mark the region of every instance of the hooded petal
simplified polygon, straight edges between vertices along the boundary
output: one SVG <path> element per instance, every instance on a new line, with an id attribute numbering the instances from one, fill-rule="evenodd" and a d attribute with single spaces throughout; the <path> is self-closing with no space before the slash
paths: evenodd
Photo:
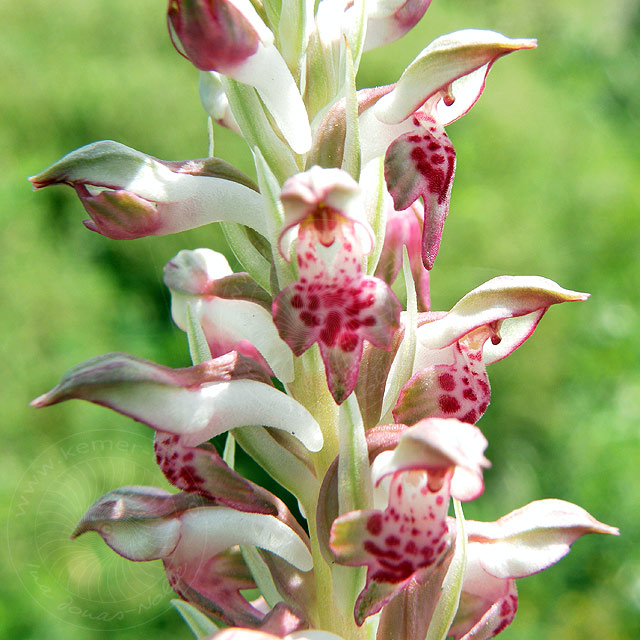
<path id="1" fill-rule="evenodd" d="M 599 522 L 578 506 L 559 500 L 540 500 L 514 511 L 495 522 L 490 523 L 467 521 L 468 545 L 468 559 L 459 611 L 449 633 L 457 640 L 488 640 L 504 630 L 513 619 L 518 605 L 515 579 L 533 574 L 549 567 L 569 552 L 571 544 L 579 537 L 588 533 L 619 534 L 617 529 Z"/>
<path id="2" fill-rule="evenodd" d="M 104 495 L 96 501 L 84 515 L 72 534 L 74 538 L 90 530 L 97 531 L 111 548 L 122 556 L 134 561 L 151 560 L 166 557 L 174 551 L 180 538 L 180 527 L 178 516 L 187 509 L 207 504 L 205 500 L 199 496 L 183 494 L 172 495 L 165 491 L 154 487 L 132 486 L 114 490 Z"/>
<path id="3" fill-rule="evenodd" d="M 426 47 L 416 59 L 407 67 L 393 90 L 377 102 L 374 108 L 376 117 L 383 122 L 391 124 L 399 123 L 407 119 L 431 97 L 440 91 L 445 102 L 453 102 L 454 97 L 448 93 L 448 89 L 454 81 L 487 65 L 487 70 L 494 61 L 502 56 L 517 50 L 535 48 L 537 41 L 529 39 L 511 39 L 492 31 L 467 29 L 439 37 Z M 449 122 L 443 121 L 439 123 L 445 126 Z M 485 86 L 483 81 L 480 91 Z"/>
<path id="4" fill-rule="evenodd" d="M 180 162 L 164 162 L 113 141 L 99 141 L 72 151 L 39 175 L 29 178 L 36 189 L 55 184 L 68 184 L 74 187 L 91 218 L 86 224 L 91 229 L 112 238 L 121 239 L 137 238 L 147 235 L 167 235 L 217 221 L 226 220 L 247 225 L 263 235 L 267 233 L 262 198 L 251 181 L 246 176 L 223 161 L 213 158 Z"/>
<path id="5" fill-rule="evenodd" d="M 125 354 L 109 354 L 92 359 L 70 370 L 53 390 L 33 401 L 33 406 L 42 407 L 73 398 L 80 398 L 111 408 L 146 424 L 159 431 L 180 435 L 184 444 L 194 446 L 235 427 L 258 424 L 283 429 L 294 435 L 311 450 L 316 451 L 322 447 L 322 434 L 317 423 L 305 408 L 292 398 L 263 382 L 265 375 L 260 367 L 248 359 L 233 352 L 208 362 L 183 369 L 172 369 Z"/>
<path id="6" fill-rule="evenodd" d="M 450 494 L 463 502 L 477 498 L 483 491 L 482 469 L 491 466 L 483 454 L 487 444 L 487 440 L 477 427 L 452 419 L 430 418 L 422 421 L 402 433 L 392 454 L 385 457 L 383 465 L 376 465 L 374 481 L 378 483 L 385 476 L 405 471 L 420 469 L 442 469 L 455 468 Z"/>
<path id="7" fill-rule="evenodd" d="M 284 224 L 279 240 L 280 253 L 288 260 L 289 252 L 283 242 L 290 237 L 289 231 L 306 221 L 307 225 L 307 233 L 314 235 L 313 242 L 319 242 L 326 247 L 331 246 L 339 235 L 342 219 L 356 223 L 356 238 L 362 254 L 366 255 L 371 251 L 373 242 L 373 233 L 364 216 L 359 184 L 344 170 L 333 168 L 326 169 L 315 165 L 308 170 L 289 178 L 283 186 L 280 197 L 284 210 Z"/>
<path id="8" fill-rule="evenodd" d="M 225 507 L 214 506 L 202 497 L 183 493 L 172 495 L 152 487 L 126 487 L 104 495 L 89 509 L 74 532 L 74 537 L 90 530 L 97 531 L 117 553 L 135 560 L 151 560 L 161 558 L 165 565 L 170 584 L 179 595 L 212 613 L 227 624 L 260 625 L 265 615 L 250 605 L 240 594 L 240 590 L 255 586 L 239 554 L 227 550 L 239 544 L 258 546 L 280 556 L 302 571 L 309 571 L 313 564 L 306 543 L 291 528 L 274 516 L 238 511 Z"/>

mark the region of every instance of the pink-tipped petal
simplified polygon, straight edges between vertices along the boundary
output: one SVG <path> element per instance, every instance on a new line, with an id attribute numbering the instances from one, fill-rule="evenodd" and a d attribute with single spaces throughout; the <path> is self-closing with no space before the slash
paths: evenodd
<path id="1" fill-rule="evenodd" d="M 448 102 L 454 98 L 448 94 L 448 89 L 456 80 L 493 62 L 500 57 L 517 50 L 534 48 L 536 44 L 535 40 L 525 39 L 511 39 L 492 31 L 466 29 L 442 36 L 433 41 L 405 70 L 393 91 L 379 100 L 374 108 L 376 116 L 383 122 L 391 124 L 403 122 L 431 97 L 441 92 Z"/>
<path id="2" fill-rule="evenodd" d="M 260 40 L 260 36 L 251 22 L 235 4 L 229 1 L 213 2 L 206 0 L 170 0 L 167 16 L 171 37 L 177 37 L 186 57 L 198 68 L 204 71 L 219 71 L 224 73 L 240 64 L 256 52 Z M 256 13 L 250 6 L 251 15 Z M 179 45 L 174 39 L 174 45 Z"/>
<path id="3" fill-rule="evenodd" d="M 90 219 L 82 222 L 90 230 L 113 239 L 132 239 L 155 235 L 162 229 L 162 214 L 158 205 L 125 190 L 104 190 L 95 195 L 91 195 L 85 187 L 79 185 L 76 190 L 86 211 L 90 215 Z"/>
<path id="4" fill-rule="evenodd" d="M 573 542 L 584 534 L 595 533 L 619 535 L 617 529 L 598 521 L 583 509 L 573 504 L 560 500 L 548 499 L 533 502 L 504 516 L 495 522 L 488 523 L 469 521 L 468 528 L 469 541 L 482 542 L 480 562 L 486 572 L 499 578 L 518 578 L 531 575 L 549 567 L 568 553 Z"/>
<path id="5" fill-rule="evenodd" d="M 431 0 L 397 0 L 393 2 L 374 2 L 372 7 L 368 12 L 366 35 L 364 50 L 368 51 L 396 41 L 410 31 L 420 20 L 430 5 Z"/>

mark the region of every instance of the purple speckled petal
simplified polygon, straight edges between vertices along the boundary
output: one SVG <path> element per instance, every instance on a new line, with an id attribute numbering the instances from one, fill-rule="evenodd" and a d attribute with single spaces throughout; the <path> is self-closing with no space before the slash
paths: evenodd
<path id="1" fill-rule="evenodd" d="M 428 472 L 422 471 L 412 471 L 395 473 L 390 486 L 388 507 L 383 511 L 372 510 L 350 512 L 336 519 L 331 530 L 331 547 L 339 563 L 354 566 L 367 565 L 367 584 L 356 602 L 355 615 L 357 624 L 362 624 L 365 618 L 377 612 L 396 594 L 400 592 L 417 572 L 428 572 L 440 563 L 449 551 L 451 541 L 446 518 L 449 502 L 449 493 L 452 471 L 445 469 L 433 469 Z"/>
<path id="2" fill-rule="evenodd" d="M 385 177 L 389 191 L 393 199 L 396 210 L 403 210 L 413 204 L 417 198 L 422 197 L 425 209 L 422 243 L 422 253 L 424 265 L 428 269 L 432 268 L 439 248 L 444 222 L 448 214 L 450 197 L 455 169 L 455 151 L 443 127 L 437 123 L 434 117 L 418 112 L 413 116 L 414 131 L 403 134 L 390 145 L 385 155 Z"/>
<path id="3" fill-rule="evenodd" d="M 404 386 L 393 410 L 393 415 L 396 422 L 412 425 L 422 419 L 431 417 L 456 418 L 464 422 L 474 424 L 480 419 L 486 410 L 490 401 L 490 384 L 482 358 L 482 346 L 478 349 L 473 349 L 461 341 L 445 349 L 451 354 L 453 362 L 449 364 L 440 364 L 422 369 L 415 374 Z"/>
<path id="4" fill-rule="evenodd" d="M 399 302 L 386 283 L 374 277 L 362 275 L 362 255 L 355 232 L 354 223 L 343 218 L 332 230 L 333 240 L 329 248 L 317 241 L 317 231 L 313 223 L 306 221 L 300 225 L 297 252 L 300 280 L 285 288 L 274 300 L 273 309 L 274 321 L 281 337 L 296 355 L 300 355 L 314 343 L 318 342 L 325 366 L 330 390 L 336 402 L 341 403 L 353 391 L 357 378 L 364 339 L 381 348 L 389 348 L 395 331 L 399 325 L 401 307 Z"/>

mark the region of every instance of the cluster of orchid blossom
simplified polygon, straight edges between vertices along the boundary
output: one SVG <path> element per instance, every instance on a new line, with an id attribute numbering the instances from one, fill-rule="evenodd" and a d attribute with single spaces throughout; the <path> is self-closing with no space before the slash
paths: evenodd
<path id="1" fill-rule="evenodd" d="M 587 533 L 618 533 L 580 508 L 560 500 L 538 500 L 493 522 L 464 521 L 460 504 L 482 494 L 486 440 L 476 425 L 490 402 L 486 366 L 508 356 L 529 337 L 550 305 L 587 298 L 540 276 L 497 276 L 469 292 L 448 312 L 430 312 L 429 279 L 448 211 L 456 157 L 444 127 L 465 113 L 480 96 L 491 64 L 506 53 L 536 47 L 532 39 L 511 39 L 491 31 L 463 30 L 438 38 L 420 53 L 394 85 L 356 91 L 355 78 L 362 53 L 400 38 L 422 18 L 430 0 L 275 0 L 170 0 L 167 17 L 174 44 L 200 71 L 201 100 L 212 121 L 236 131 L 251 146 L 258 182 L 215 157 L 179 162 L 162 161 L 112 141 L 100 141 L 72 152 L 31 180 L 36 188 L 62 183 L 73 186 L 90 217 L 85 226 L 115 240 L 167 234 L 217 222 L 246 273 L 233 273 L 223 255 L 208 249 L 182 251 L 166 265 L 164 279 L 171 292 L 173 320 L 187 334 L 193 366 L 176 370 L 119 352 L 96 357 L 70 370 L 53 390 L 33 401 L 38 408 L 76 397 L 108 407 L 154 428 L 156 462 L 177 493 L 141 486 L 122 487 L 99 498 L 83 517 L 73 536 L 95 530 L 115 552 L 134 561 L 162 560 L 180 610 L 197 636 L 225 640 L 401 638 L 406 640 L 491 639 L 511 622 L 517 609 L 516 579 L 538 572 L 564 557 L 574 540 Z M 236 443 L 298 500 L 302 517 L 297 521 L 281 499 L 233 470 Z M 223 456 L 208 440 L 226 432 Z M 261 595 L 252 601 L 247 590 L 258 588 Z M 405 311 L 391 286 L 407 300 Z"/>

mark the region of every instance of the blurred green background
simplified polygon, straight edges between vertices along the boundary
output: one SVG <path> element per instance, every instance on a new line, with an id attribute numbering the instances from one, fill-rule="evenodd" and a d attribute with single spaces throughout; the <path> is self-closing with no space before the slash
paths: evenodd
<path id="1" fill-rule="evenodd" d="M 490 443 L 485 496 L 466 507 L 466 517 L 493 519 L 536 498 L 556 497 L 580 504 L 602 521 L 621 527 L 621 538 L 586 538 L 577 542 L 571 554 L 547 572 L 518 582 L 521 598 L 517 620 L 500 638 L 633 639 L 640 637 L 640 330 L 640 181 L 639 177 L 640 7 L 635 0 L 560 2 L 556 0 L 435 0 L 419 27 L 394 46 L 366 55 L 359 76 L 360 87 L 391 82 L 426 44 L 442 33 L 468 27 L 495 29 L 513 37 L 539 37 L 539 50 L 515 54 L 495 64 L 482 99 L 467 116 L 447 129 L 459 156 L 451 210 L 432 280 L 433 307 L 446 310 L 471 288 L 499 274 L 539 274 L 594 295 L 587 303 L 552 308 L 531 340 L 507 360 L 490 367 L 494 401 L 480 424 Z M 151 0 L 24 0 L 0 2 L 0 286 L 2 353 L 0 412 L 5 445 L 1 449 L 0 490 L 6 532 L 0 566 L 0 637 L 78 640 L 92 638 L 187 638 L 191 635 L 168 604 L 170 594 L 158 563 L 130 563 L 114 555 L 95 534 L 69 541 L 74 524 L 95 498 L 114 487 L 129 484 L 167 485 L 153 463 L 150 429 L 110 412 L 78 401 L 36 413 L 27 402 L 51 387 L 70 366 L 105 351 L 125 351 L 175 367 L 189 364 L 184 336 L 171 325 L 168 296 L 161 283 L 162 266 L 181 248 L 223 247 L 216 230 L 204 229 L 169 237 L 117 242 L 86 231 L 80 222 L 85 214 L 71 190 L 59 187 L 32 194 L 26 179 L 70 150 L 95 140 L 111 138 L 157 157 L 174 160 L 207 155 L 206 121 L 197 98 L 197 72 L 173 51 L 165 30 L 164 3 Z M 248 152 L 240 138 L 217 129 L 215 153 L 253 174 Z"/>

